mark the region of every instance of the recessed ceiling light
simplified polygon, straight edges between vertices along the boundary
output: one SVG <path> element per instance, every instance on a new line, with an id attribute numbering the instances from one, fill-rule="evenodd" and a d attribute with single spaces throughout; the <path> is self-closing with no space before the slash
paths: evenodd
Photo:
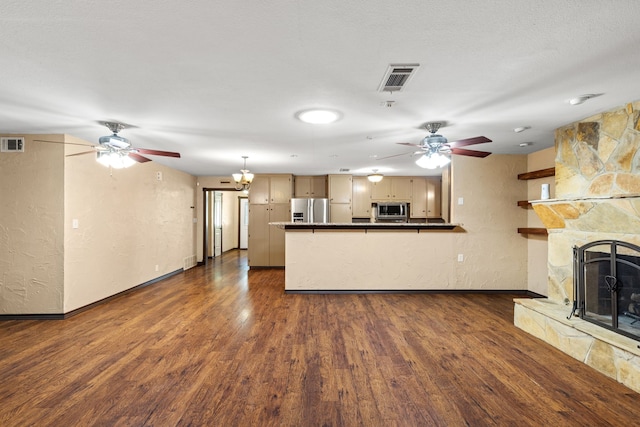
<path id="1" fill-rule="evenodd" d="M 529 126 L 522 126 L 520 127 L 515 128 L 512 130 L 516 133 L 520 133 L 526 130 L 531 129 L 531 127 Z"/>
<path id="2" fill-rule="evenodd" d="M 339 120 L 343 115 L 339 112 L 334 110 L 320 109 L 309 109 L 311 110 L 306 110 L 296 113 L 296 117 L 300 120 L 306 123 L 315 124 L 327 124 L 335 122 Z"/>

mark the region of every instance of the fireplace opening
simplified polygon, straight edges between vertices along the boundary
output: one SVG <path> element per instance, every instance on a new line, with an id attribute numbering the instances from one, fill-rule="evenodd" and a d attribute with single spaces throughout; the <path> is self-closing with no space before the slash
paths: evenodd
<path id="1" fill-rule="evenodd" d="M 574 309 L 580 318 L 640 341 L 640 247 L 623 241 L 613 240 L 599 240 L 580 247 L 574 247 L 574 284 L 576 299 L 574 303 Z"/>

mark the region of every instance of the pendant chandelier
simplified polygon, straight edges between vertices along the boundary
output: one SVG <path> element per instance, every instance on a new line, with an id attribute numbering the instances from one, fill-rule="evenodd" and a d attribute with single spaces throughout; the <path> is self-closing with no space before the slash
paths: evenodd
<path id="1" fill-rule="evenodd" d="M 243 160 L 244 160 L 243 169 L 241 169 L 240 173 L 236 173 L 232 174 L 233 178 L 235 182 L 235 189 L 239 191 L 241 190 L 245 192 L 248 192 L 252 181 L 254 177 L 254 174 L 250 173 L 248 169 L 246 169 L 246 160 L 249 156 L 242 156 Z"/>

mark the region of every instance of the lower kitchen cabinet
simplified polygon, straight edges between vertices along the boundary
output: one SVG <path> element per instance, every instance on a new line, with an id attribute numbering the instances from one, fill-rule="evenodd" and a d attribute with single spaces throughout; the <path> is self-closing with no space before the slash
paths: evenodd
<path id="1" fill-rule="evenodd" d="M 272 204 L 249 204 L 249 227 L 248 261 L 250 267 L 279 267 L 284 266 L 285 260 L 285 235 L 283 229 L 269 225 L 270 222 L 286 222 L 291 220 L 290 208 L 290 204 L 286 203 L 276 203 Z"/>

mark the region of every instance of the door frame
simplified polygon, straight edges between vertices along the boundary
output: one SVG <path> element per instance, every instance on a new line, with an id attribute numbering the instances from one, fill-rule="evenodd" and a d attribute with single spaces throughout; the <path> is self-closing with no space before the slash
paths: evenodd
<path id="1" fill-rule="evenodd" d="M 239 190 L 231 189 L 229 188 L 205 187 L 202 188 L 203 194 L 203 212 L 202 210 L 203 218 L 202 236 L 203 244 L 203 264 L 206 266 L 208 263 L 208 252 L 209 246 L 207 241 L 207 237 L 211 226 L 209 219 L 209 206 L 208 199 L 210 195 L 213 196 L 213 192 L 217 191 L 222 192 L 239 192 Z"/>

